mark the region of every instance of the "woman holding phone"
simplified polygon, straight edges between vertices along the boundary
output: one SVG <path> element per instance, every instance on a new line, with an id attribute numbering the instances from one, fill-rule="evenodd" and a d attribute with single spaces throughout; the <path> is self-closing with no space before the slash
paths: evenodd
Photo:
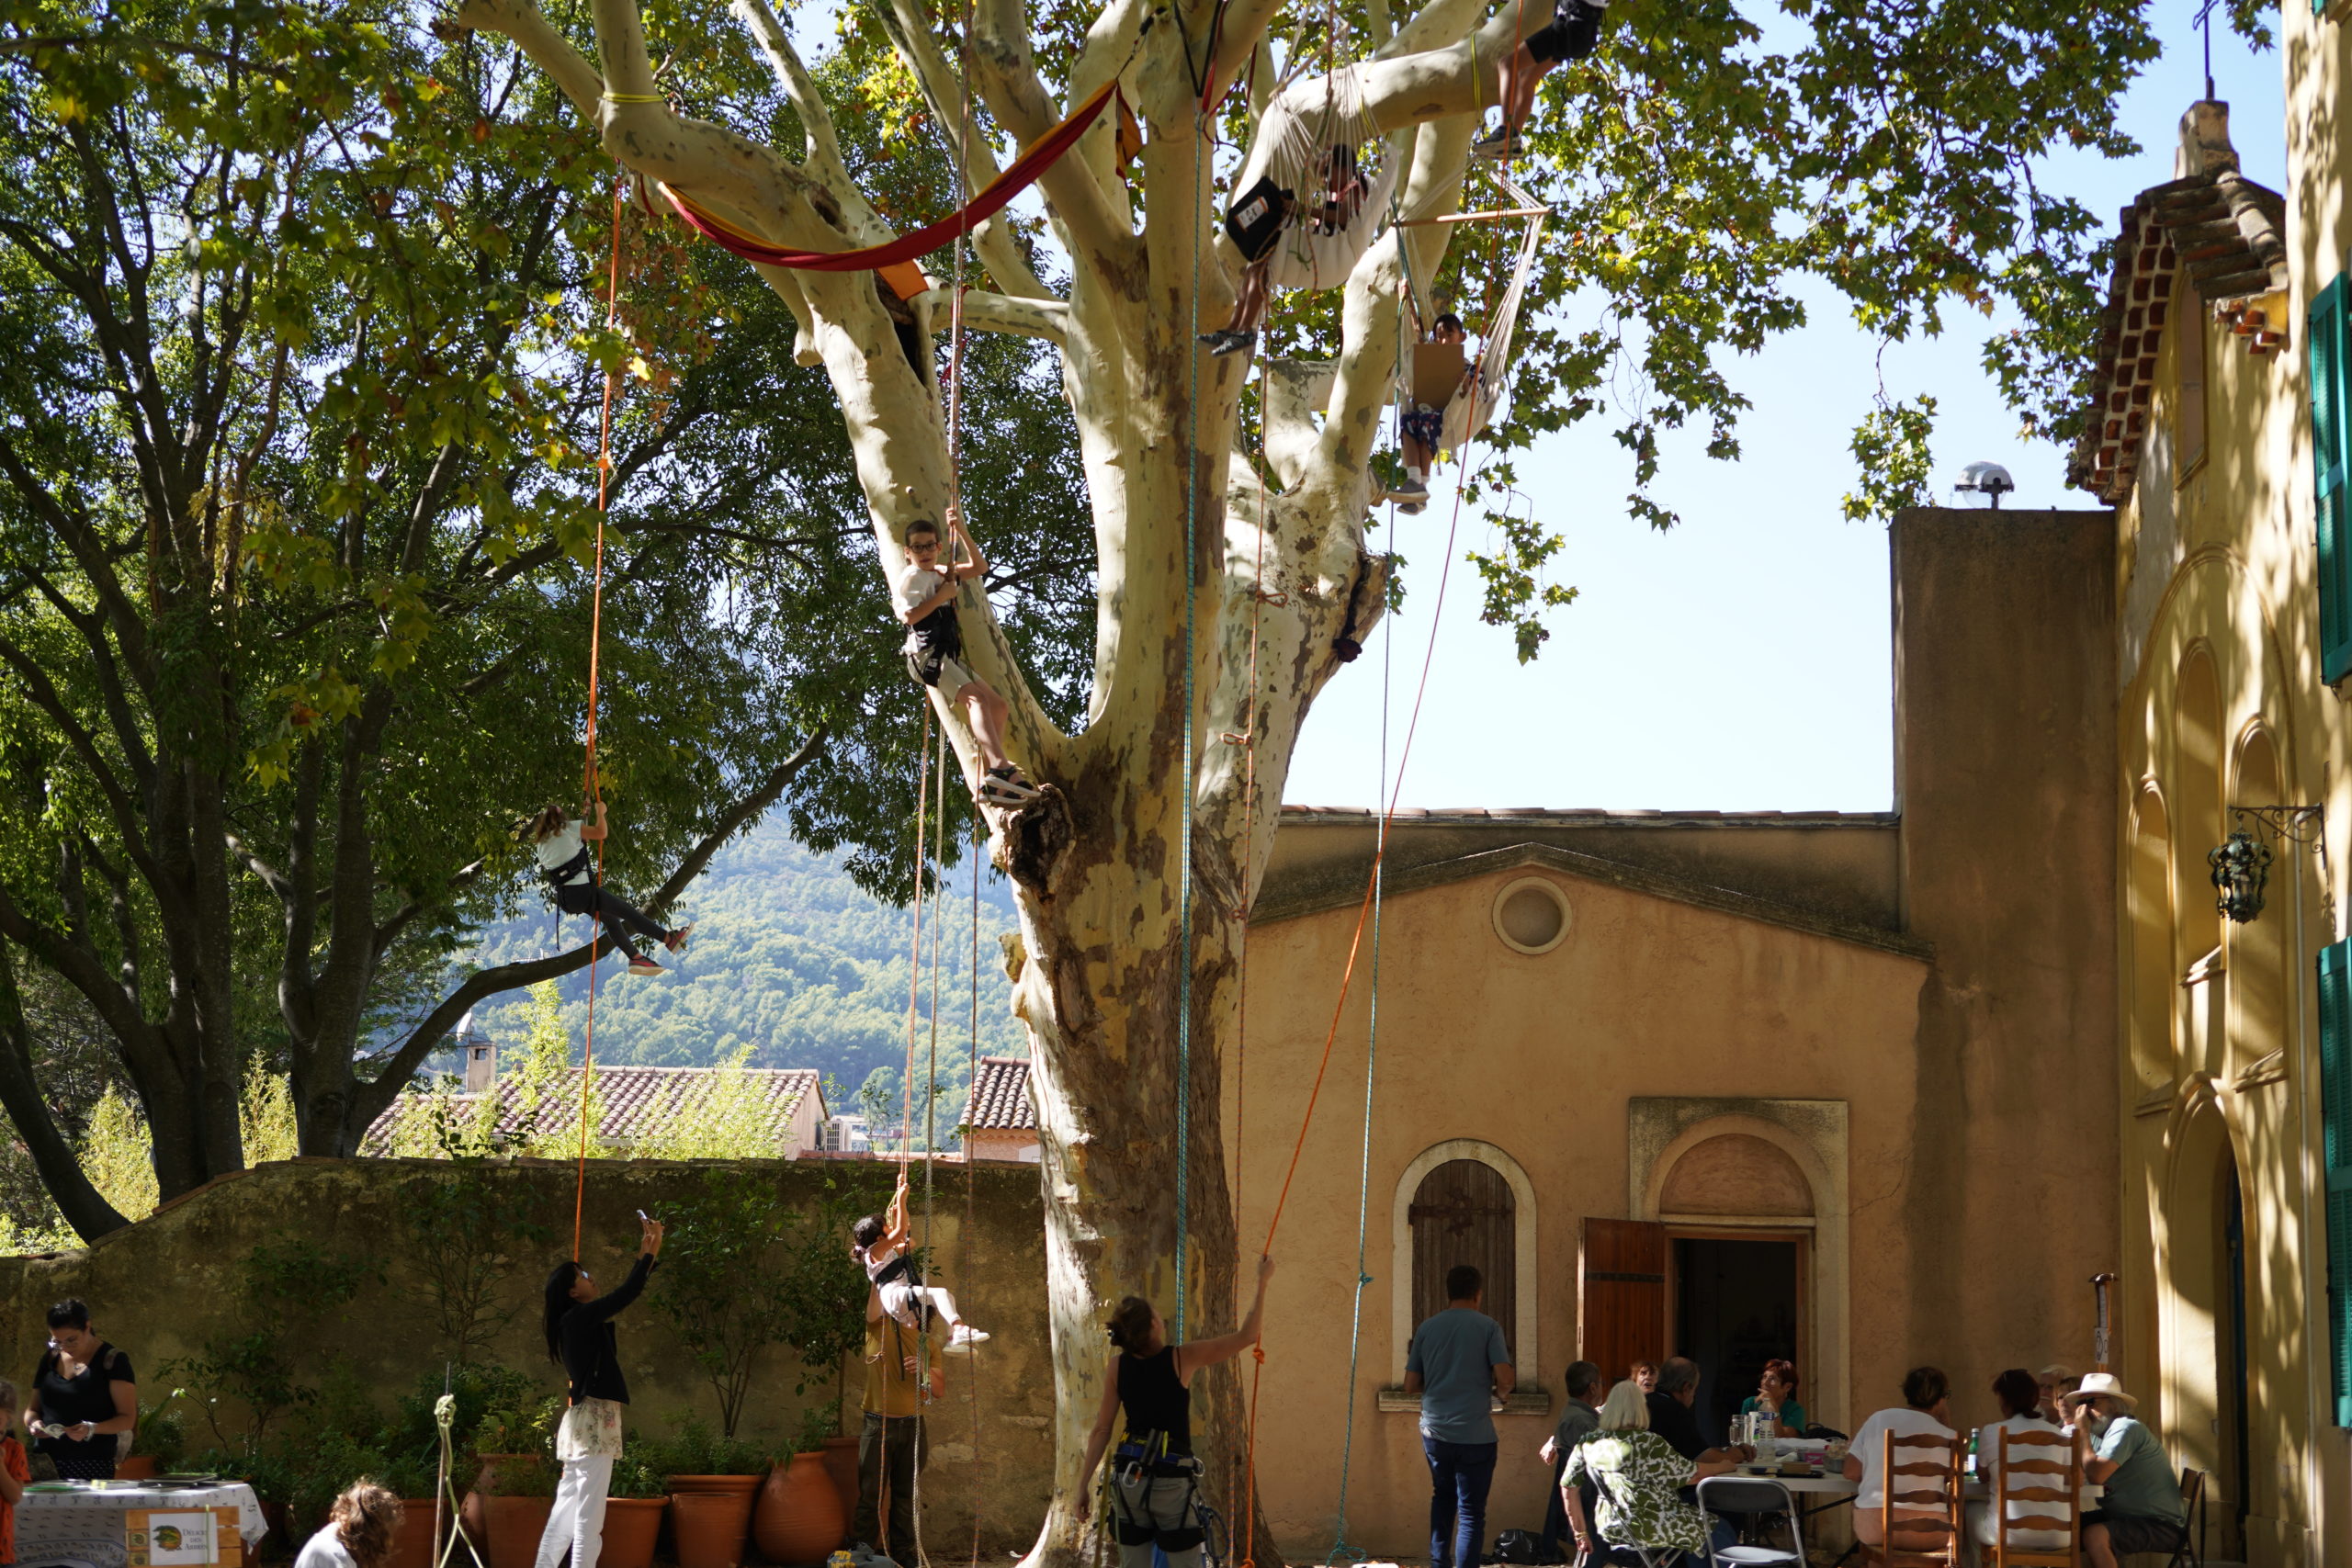
<path id="1" fill-rule="evenodd" d="M 599 1298 L 591 1276 L 575 1258 L 563 1261 L 549 1274 L 544 1289 L 544 1331 L 549 1357 L 566 1369 L 571 1403 L 557 1434 L 556 1451 L 561 1469 L 554 1503 L 537 1551 L 536 1568 L 556 1568 L 569 1548 L 572 1568 L 596 1568 L 612 1466 L 622 1451 L 624 1410 L 629 1400 L 612 1320 L 639 1296 L 659 1256 L 664 1227 L 640 1212 L 640 1249 L 633 1268 L 618 1288 Z"/>

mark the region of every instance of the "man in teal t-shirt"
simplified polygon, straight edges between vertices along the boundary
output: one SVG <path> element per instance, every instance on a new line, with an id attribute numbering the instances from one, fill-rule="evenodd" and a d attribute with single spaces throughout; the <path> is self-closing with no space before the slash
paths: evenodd
<path id="1" fill-rule="evenodd" d="M 1484 1277 L 1474 1265 L 1455 1265 L 1447 1274 L 1448 1306 L 1423 1322 L 1413 1334 L 1404 1392 L 1421 1396 L 1420 1430 L 1434 1487 L 1430 1511 L 1431 1568 L 1478 1568 L 1487 1500 L 1497 1461 L 1498 1438 L 1491 1417 L 1492 1400 L 1510 1394 L 1516 1376 L 1499 1325 L 1480 1311 Z"/>
<path id="2" fill-rule="evenodd" d="M 2112 1373 L 2090 1373 L 2069 1403 L 2075 1420 L 2085 1425 L 2093 1445 L 2085 1467 L 2086 1478 L 2103 1486 L 2102 1506 L 2083 1516 L 2083 1545 L 2095 1568 L 2118 1568 L 2119 1558 L 2136 1553 L 2171 1553 L 2181 1541 L 2185 1519 L 2181 1493 L 2168 1457 L 2155 1436 L 2130 1415 L 2137 1404 Z"/>

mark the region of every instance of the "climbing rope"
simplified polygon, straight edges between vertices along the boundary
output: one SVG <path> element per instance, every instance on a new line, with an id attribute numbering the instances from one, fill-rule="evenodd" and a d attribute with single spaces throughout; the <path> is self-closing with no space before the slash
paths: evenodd
<path id="1" fill-rule="evenodd" d="M 611 428 L 618 379 L 617 367 L 606 369 L 603 389 L 598 461 L 598 479 L 584 748 L 583 808 L 593 821 L 598 802 L 597 732 L 600 683 L 601 615 L 605 550 L 605 528 L 612 469 Z M 602 935 L 599 913 L 593 905 L 587 915 L 590 931 L 589 987 L 579 1089 L 579 1120 L 572 1258 L 580 1258 L 584 1213 L 585 1169 L 588 1150 L 594 1021 Z M 608 245 L 606 332 L 616 329 L 622 180 L 615 180 Z M 600 834 L 594 841 L 594 886 L 602 890 L 605 837 Z"/>

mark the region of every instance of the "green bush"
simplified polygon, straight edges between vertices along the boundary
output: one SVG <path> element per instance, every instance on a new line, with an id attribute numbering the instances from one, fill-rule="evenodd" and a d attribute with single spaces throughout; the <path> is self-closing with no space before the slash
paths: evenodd
<path id="1" fill-rule="evenodd" d="M 611 1479 L 608 1495 L 615 1497 L 643 1499 L 652 1499 L 667 1496 L 665 1475 L 635 1455 L 627 1455 L 616 1464 Z"/>
<path id="2" fill-rule="evenodd" d="M 501 1458 L 493 1467 L 490 1490 L 492 1495 L 521 1497 L 552 1497 L 555 1494 L 560 1468 L 549 1455 L 517 1450 L 509 1457 Z"/>
<path id="3" fill-rule="evenodd" d="M 453 1437 L 458 1483 L 462 1486 L 470 1479 L 480 1450 L 475 1439 L 485 1419 L 494 1410 L 515 1411 L 534 1403 L 543 1394 L 543 1385 L 529 1374 L 491 1364 L 458 1364 L 445 1373 L 428 1373 L 396 1402 L 396 1414 L 384 1446 L 395 1460 L 416 1457 L 430 1468 L 437 1458 L 437 1432 L 433 1409 L 446 1389 L 457 1400 Z"/>
<path id="4" fill-rule="evenodd" d="M 765 1446 L 718 1433 L 699 1416 L 688 1416 L 676 1421 L 677 1433 L 669 1438 L 645 1438 L 631 1431 L 627 1437 L 627 1449 L 642 1464 L 661 1476 L 689 1475 L 750 1475 L 763 1473 L 770 1465 Z"/>

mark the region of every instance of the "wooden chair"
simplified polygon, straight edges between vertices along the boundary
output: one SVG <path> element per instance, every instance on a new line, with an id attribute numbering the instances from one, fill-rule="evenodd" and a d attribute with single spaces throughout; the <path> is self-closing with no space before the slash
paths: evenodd
<path id="1" fill-rule="evenodd" d="M 2003 1428 L 1999 1434 L 1997 1494 L 1989 1499 L 1996 1538 L 1988 1560 L 1993 1568 L 2079 1568 L 2081 1558 L 2079 1517 L 2079 1445 L 2059 1432 L 2017 1432 Z M 2012 1542 L 2012 1534 L 2029 1531 L 2064 1532 L 2064 1547 L 2029 1547 Z M 2011 1504 L 2027 1505 L 2027 1510 L 2013 1516 Z"/>
<path id="2" fill-rule="evenodd" d="M 1960 1438 L 1898 1434 L 1890 1430 L 1883 1438 L 1880 1517 L 1882 1544 L 1861 1546 L 1864 1562 L 1883 1568 L 1961 1568 L 1963 1549 L 1962 1467 L 1963 1444 Z M 1929 1453 L 1934 1457 L 1896 1463 L 1897 1450 Z"/>
<path id="3" fill-rule="evenodd" d="M 2184 1526 L 2181 1542 L 2170 1559 L 2166 1568 L 2202 1568 L 2201 1549 L 2204 1522 L 2204 1501 L 2205 1472 L 2184 1466 L 2179 1478 L 2184 1508 Z"/>

